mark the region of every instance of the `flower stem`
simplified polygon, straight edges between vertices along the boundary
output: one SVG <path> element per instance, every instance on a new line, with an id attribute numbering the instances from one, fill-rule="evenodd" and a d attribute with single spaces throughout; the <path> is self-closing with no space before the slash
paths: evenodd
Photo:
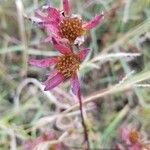
<path id="1" fill-rule="evenodd" d="M 87 146 L 86 150 L 90 150 L 90 145 L 88 132 L 86 124 L 84 118 L 83 111 L 83 107 L 81 97 L 80 95 L 79 97 L 80 111 L 82 123 L 83 128 L 84 132 L 84 142 L 88 143 L 87 144 Z"/>

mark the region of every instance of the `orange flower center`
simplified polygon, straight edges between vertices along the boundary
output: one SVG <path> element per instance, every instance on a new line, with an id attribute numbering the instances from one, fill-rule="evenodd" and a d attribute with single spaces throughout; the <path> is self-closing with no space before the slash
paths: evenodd
<path id="1" fill-rule="evenodd" d="M 128 134 L 130 142 L 134 144 L 139 142 L 139 135 L 138 131 L 134 130 L 132 130 L 129 132 L 129 136 Z"/>
<path id="2" fill-rule="evenodd" d="M 79 70 L 80 63 L 80 59 L 77 55 L 73 54 L 69 54 L 71 55 L 60 56 L 58 62 L 56 66 L 57 71 L 62 74 L 65 78 L 68 78 L 72 76 L 77 70 L 78 68 Z"/>
<path id="3" fill-rule="evenodd" d="M 72 43 L 74 42 L 77 37 L 79 37 L 84 34 L 84 29 L 82 27 L 82 21 L 80 19 L 76 18 L 66 18 L 63 20 L 64 21 L 60 23 L 60 30 L 62 37 L 67 39 Z"/>

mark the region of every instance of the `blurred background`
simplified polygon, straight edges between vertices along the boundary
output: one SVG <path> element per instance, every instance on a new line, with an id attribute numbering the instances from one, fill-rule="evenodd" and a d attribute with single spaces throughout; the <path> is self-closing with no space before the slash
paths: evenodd
<path id="1" fill-rule="evenodd" d="M 74 14 L 78 14 L 82 16 L 84 20 L 89 20 L 98 13 L 104 12 L 105 16 L 103 23 L 93 30 L 86 34 L 86 40 L 81 47 L 88 47 L 92 50 L 82 65 L 79 73 L 82 92 L 83 100 L 88 101 L 84 108 L 86 121 L 89 131 L 91 149 L 110 149 L 115 148 L 117 144 L 121 142 L 120 136 L 118 132 L 121 126 L 131 124 L 137 127 L 144 134 L 148 141 L 150 137 L 150 0 L 75 0 L 77 1 L 70 0 L 71 7 Z M 31 140 L 37 139 L 43 133 L 55 133 L 57 137 L 56 143 L 62 142 L 71 149 L 82 149 L 82 143 L 83 135 L 79 109 L 72 107 L 76 103 L 70 93 L 70 81 L 66 82 L 53 90 L 48 92 L 43 92 L 43 85 L 40 83 L 46 79 L 46 74 L 52 69 L 40 69 L 27 64 L 28 58 L 43 58 L 57 55 L 50 43 L 42 43 L 43 39 L 47 37 L 45 31 L 26 18 L 33 16 L 35 10 L 47 2 L 43 0 L 0 0 L 0 150 L 22 150 L 25 142 Z M 62 8 L 62 0 L 51 0 L 51 5 L 60 9 Z M 62 112 L 69 109 L 72 109 L 63 115 Z"/>

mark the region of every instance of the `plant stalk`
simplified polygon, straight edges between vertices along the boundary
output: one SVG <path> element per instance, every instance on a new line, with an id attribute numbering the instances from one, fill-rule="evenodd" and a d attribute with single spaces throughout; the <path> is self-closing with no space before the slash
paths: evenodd
<path id="1" fill-rule="evenodd" d="M 90 145 L 89 138 L 88 131 L 85 121 L 83 111 L 83 106 L 81 98 L 81 96 L 79 96 L 79 106 L 80 104 L 79 108 L 80 108 L 81 119 L 84 132 L 84 142 L 86 142 L 87 146 L 86 150 L 90 150 Z"/>

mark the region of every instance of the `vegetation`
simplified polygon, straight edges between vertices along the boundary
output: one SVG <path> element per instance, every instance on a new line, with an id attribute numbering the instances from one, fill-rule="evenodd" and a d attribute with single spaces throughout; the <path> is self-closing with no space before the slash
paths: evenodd
<path id="1" fill-rule="evenodd" d="M 150 84 L 150 0 L 107 0 L 103 1 L 99 0 L 80 0 L 76 1 L 70 0 L 73 9 L 73 13 L 81 15 L 86 21 L 103 11 L 105 16 L 103 23 L 86 35 L 86 42 L 80 47 L 87 47 L 91 49 L 90 53 L 82 65 L 79 72 L 82 95 L 82 99 L 84 104 L 84 114 L 89 134 L 91 150 L 102 149 L 109 148 L 107 149 L 115 148 L 117 144 L 122 143 L 119 131 L 122 126 L 131 124 L 139 129 L 140 132 L 145 132 L 144 136 L 147 137 L 146 142 L 150 139 Z M 35 139 L 45 131 L 49 132 L 53 131 L 57 135 L 57 139 L 49 141 L 49 144 L 62 142 L 71 149 L 82 149 L 83 131 L 81 123 L 79 108 L 77 102 L 73 98 L 69 91 L 70 85 L 69 81 L 64 83 L 50 91 L 43 91 L 42 81 L 44 81 L 49 70 L 36 68 L 27 64 L 29 58 L 43 58 L 49 56 L 55 56 L 57 53 L 50 43 L 44 43 L 43 41 L 46 36 L 46 32 L 27 18 L 33 16 L 35 10 L 45 4 L 45 0 L 1 0 L 0 3 L 0 149 L 5 150 L 22 150 L 25 142 L 31 139 Z M 60 0 L 51 0 L 51 5 L 62 8 Z"/>

